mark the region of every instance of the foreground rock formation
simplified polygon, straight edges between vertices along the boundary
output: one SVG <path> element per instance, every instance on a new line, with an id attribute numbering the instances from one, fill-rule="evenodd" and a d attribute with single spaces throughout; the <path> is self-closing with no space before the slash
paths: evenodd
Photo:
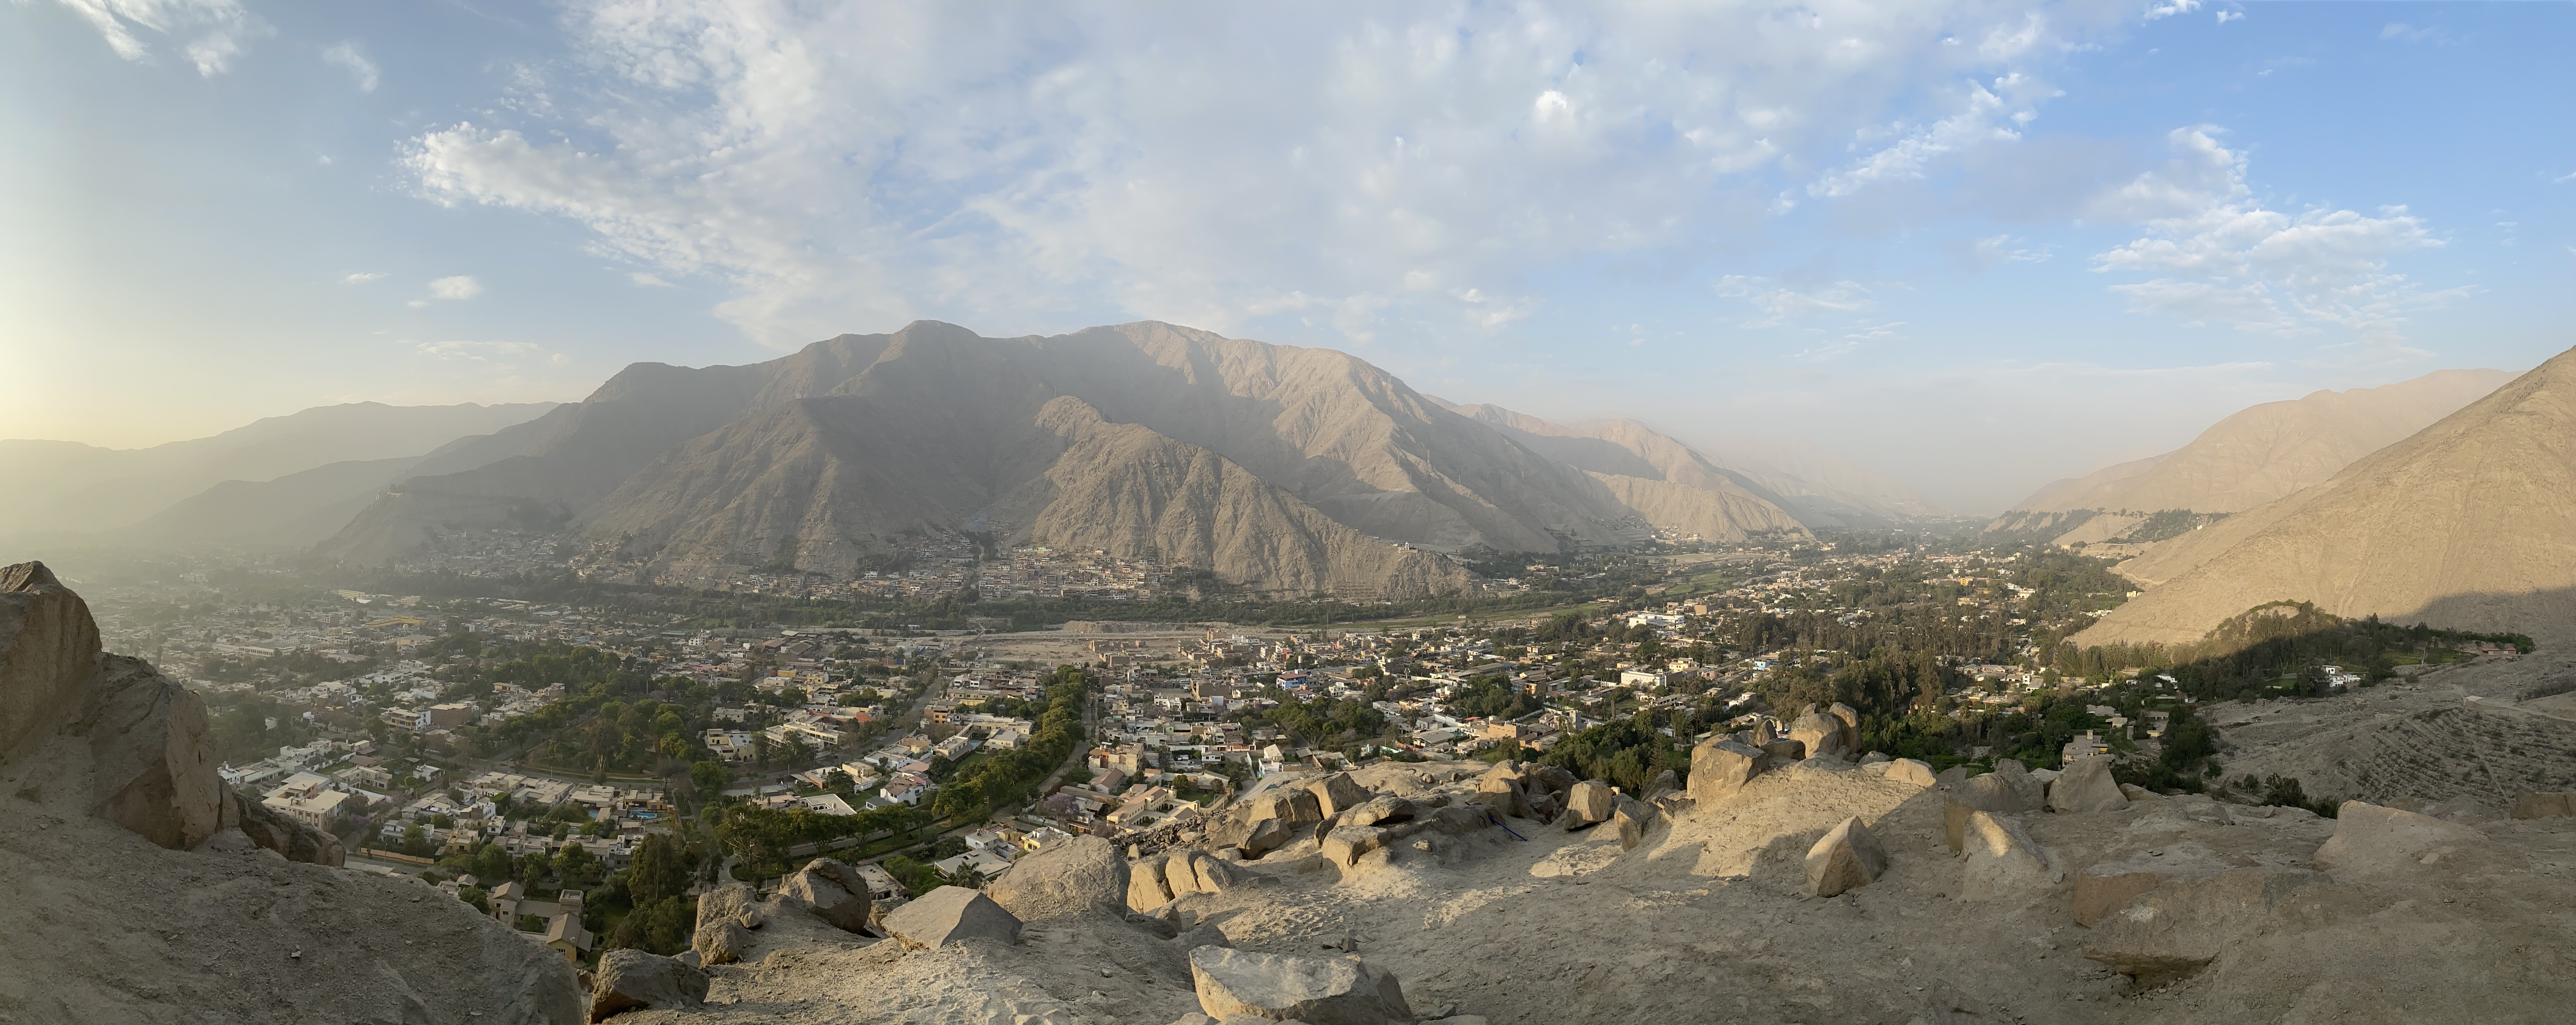
<path id="1" fill-rule="evenodd" d="M 363 875 L 342 868 L 338 840 L 285 820 L 225 789 L 216 774 L 203 703 L 138 660 L 103 653 L 86 605 L 38 563 L 0 567 L 0 790 L 11 828 L 0 830 L 0 878 L 10 881 L 0 908 L 0 1015 L 29 1022 L 206 1022 L 567 1023 L 585 1020 L 575 971 L 563 958 L 419 881 Z"/>

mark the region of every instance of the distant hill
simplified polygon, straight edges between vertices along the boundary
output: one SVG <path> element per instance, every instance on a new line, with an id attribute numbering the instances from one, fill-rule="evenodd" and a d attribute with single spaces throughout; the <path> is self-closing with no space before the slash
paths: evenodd
<path id="1" fill-rule="evenodd" d="M 368 402 L 314 408 L 266 419 L 216 435 L 141 449 L 116 450 L 65 442 L 0 440 L 0 479 L 9 479 L 13 494 L 30 497 L 0 505 L 0 536 L 53 532 L 91 534 L 133 526 L 206 489 L 228 481 L 264 482 L 334 464 L 421 456 L 465 436 L 484 434 L 532 419 L 555 407 L 553 403 L 431 406 L 397 406 Z M 279 511 L 291 519 L 314 511 L 298 507 Z"/>
<path id="2" fill-rule="evenodd" d="M 1378 368 L 1342 352 L 1263 344 L 1151 321 L 1046 337 L 986 338 L 954 325 L 923 321 L 888 335 L 841 336 L 759 365 L 689 369 L 643 363 L 626 369 L 583 402 L 430 455 L 320 552 L 345 559 L 382 562 L 461 530 L 561 517 L 667 579 L 711 581 L 755 569 L 850 575 L 919 530 L 952 531 L 980 519 L 1008 542 L 1088 545 L 1208 570 L 1236 586 L 1267 593 L 1449 593 L 1470 586 L 1465 574 L 1432 553 L 1555 551 L 1616 546 L 1663 525 L 1725 539 L 1797 528 L 1795 521 L 1751 497 L 1606 480 L 1441 406 Z"/>
<path id="3" fill-rule="evenodd" d="M 2119 569 L 2150 589 L 2077 637 L 2081 644 L 2196 641 L 2219 622 L 2268 601 L 2310 601 L 2329 613 L 2468 630 L 2521 632 L 2541 639 L 2576 637 L 2576 352 L 2562 354 L 2438 422 L 2353 463 L 2326 481 L 2159 544 Z"/>
<path id="4" fill-rule="evenodd" d="M 2495 390 L 2515 376 L 2502 370 L 2442 370 L 2385 387 L 2316 392 L 2299 399 L 2256 405 L 2222 419 L 2179 450 L 2108 467 L 2081 478 L 2052 483 L 2013 508 L 2017 511 L 2072 511 L 2082 509 L 2147 513 L 2168 509 L 2227 514 L 2250 509 L 2326 479 L 2358 459 L 2406 437 Z"/>
<path id="5" fill-rule="evenodd" d="M 1566 425 L 1489 404 L 1450 405 L 1457 412 L 1497 428 L 1533 450 L 1600 475 L 1673 483 L 1722 497 L 1733 532 L 1778 530 L 1793 526 L 1805 529 L 1839 529 L 1887 524 L 1933 513 L 1929 506 L 1907 488 L 1825 452 L 1774 445 L 1769 450 L 1774 460 L 1801 468 L 1797 473 L 1746 453 L 1711 454 L 1628 418 Z M 1703 533 L 1711 539 L 1734 539 L 1735 534 Z"/>

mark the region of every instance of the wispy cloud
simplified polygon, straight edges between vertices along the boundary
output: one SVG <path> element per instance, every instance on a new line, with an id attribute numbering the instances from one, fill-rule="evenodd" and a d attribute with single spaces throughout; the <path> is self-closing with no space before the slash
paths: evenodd
<path id="1" fill-rule="evenodd" d="M 515 369 L 523 364 L 536 363 L 559 367 L 569 365 L 571 360 L 568 355 L 525 342 L 455 340 L 417 343 L 414 349 L 418 354 L 439 359 L 493 364 L 500 369 Z"/>
<path id="2" fill-rule="evenodd" d="M 353 41 L 343 41 L 324 50 L 322 56 L 326 63 L 344 68 L 350 72 L 355 83 L 362 92 L 373 92 L 379 84 L 379 68 L 366 54 L 361 45 Z"/>
<path id="3" fill-rule="evenodd" d="M 343 284 L 361 284 L 381 279 L 388 276 L 385 272 L 360 272 L 349 274 L 341 280 Z"/>
<path id="4" fill-rule="evenodd" d="M 1769 278 L 1728 274 L 1716 283 L 1716 292 L 1722 296 L 1744 299 L 1758 310 L 1760 315 L 1741 324 L 1747 328 L 1768 328 L 1819 315 L 1860 312 L 1872 308 L 1875 302 L 1869 289 L 1857 282 L 1841 281 L 1799 289 L 1787 287 Z"/>
<path id="5" fill-rule="evenodd" d="M 272 30 L 235 0 L 58 0 L 62 5 L 78 13 L 96 29 L 115 53 L 129 61 L 148 62 L 153 59 L 152 49 L 135 33 L 139 29 L 170 37 L 189 36 L 180 49 L 201 75 L 209 77 L 227 70 L 246 40 L 269 34 Z"/>
<path id="6" fill-rule="evenodd" d="M 485 289 L 474 276 L 461 275 L 435 279 L 429 283 L 428 288 L 432 298 L 444 300 L 463 300 L 470 299 L 482 293 Z"/>

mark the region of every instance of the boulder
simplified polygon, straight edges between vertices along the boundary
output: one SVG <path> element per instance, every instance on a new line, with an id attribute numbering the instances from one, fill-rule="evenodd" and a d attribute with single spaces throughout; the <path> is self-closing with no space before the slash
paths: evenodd
<path id="1" fill-rule="evenodd" d="M 1655 801 L 1680 789 L 1682 785 L 1679 777 L 1674 770 L 1668 768 L 1661 771 L 1643 788 L 1644 800 Z"/>
<path id="2" fill-rule="evenodd" d="M 1525 792 L 1531 791 L 1534 784 L 1550 793 L 1562 796 L 1579 781 L 1571 771 L 1559 766 L 1531 765 L 1523 769 L 1523 787 Z"/>
<path id="3" fill-rule="evenodd" d="M 2076 874 L 2073 896 L 2073 918 L 2077 924 L 2089 927 L 2132 903 L 2137 897 L 2172 879 L 2206 877 L 2226 870 L 2231 866 L 2211 858 L 2192 856 L 2179 852 L 2169 854 L 2159 852 L 2091 865 Z"/>
<path id="4" fill-rule="evenodd" d="M 1380 796 L 1350 810 L 1339 817 L 1339 824 L 1363 826 L 1406 821 L 1417 818 L 1417 809 L 1413 802 L 1402 797 Z"/>
<path id="5" fill-rule="evenodd" d="M 1886 868 L 1888 857 L 1884 849 L 1857 816 L 1848 818 L 1829 831 L 1812 846 L 1805 859 L 1808 892 L 1815 897 L 1831 897 L 1873 882 Z"/>
<path id="6" fill-rule="evenodd" d="M 2132 784 L 2120 784 L 2119 789 L 2123 796 L 2129 801 L 2133 803 L 2144 801 L 2151 801 L 2162 800 L 2163 796 L 2145 788 Z"/>
<path id="7" fill-rule="evenodd" d="M 1712 739 L 1693 747 L 1688 788 L 1691 797 L 1705 806 L 1707 802 L 1735 793 L 1760 772 L 1766 755 L 1762 749 L 1728 739 Z"/>
<path id="8" fill-rule="evenodd" d="M 2204 876 L 2169 879 L 2137 896 L 2123 907 L 2096 920 L 2083 939 L 2080 953 L 2146 985 L 2193 972 L 2216 958 L 2226 947 L 2264 927 L 2268 911 L 2300 888 L 2328 882 L 2321 874 L 2294 869 L 2260 867 L 2235 869 Z"/>
<path id="9" fill-rule="evenodd" d="M 2028 784 L 2026 776 L 2009 775 L 1999 770 L 1970 778 L 1951 790 L 1945 804 L 1945 837 L 1954 852 L 1964 850 L 1964 830 L 1971 815 L 1978 812 L 2012 814 L 2040 810 L 2045 798 L 2036 795 L 2037 786 Z M 2017 762 L 2005 760 L 2005 764 L 2020 768 Z"/>
<path id="10" fill-rule="evenodd" d="M 1360 857 L 1388 844 L 1390 829 L 1373 826 L 1346 826 L 1332 829 L 1321 842 L 1321 853 L 1329 861 L 1338 866 L 1346 867 L 1355 864 Z"/>
<path id="11" fill-rule="evenodd" d="M 1172 851 L 1161 864 L 1164 888 L 1175 898 L 1192 893 L 1201 892 L 1199 875 L 1192 863 L 1192 857 L 1199 852 L 1188 849 L 1180 849 Z"/>
<path id="12" fill-rule="evenodd" d="M 1413 1019 L 1395 976 L 1353 957 L 1315 957 L 1251 952 L 1206 945 L 1189 951 L 1189 961 L 1202 1012 L 1221 1020 L 1239 1015 L 1272 1020 L 1296 1020 L 1318 1025 L 1384 1025 Z"/>
<path id="13" fill-rule="evenodd" d="M 98 670 L 91 676 L 86 708 L 72 728 L 90 738 L 94 800 L 100 815 L 166 848 L 194 848 L 219 830 L 226 790 L 220 776 L 208 712 L 199 697 L 165 678 L 140 659 L 92 653 Z"/>
<path id="14" fill-rule="evenodd" d="M 1242 835 L 1237 847 L 1245 857 L 1255 859 L 1287 845 L 1299 835 L 1289 826 L 1277 819 L 1267 819 L 1252 824 Z"/>
<path id="15" fill-rule="evenodd" d="M 1805 758 L 1839 758 L 1850 750 L 1845 743 L 1845 724 L 1841 719 L 1825 713 L 1811 713 L 1793 722 L 1788 729 L 1788 738 L 1803 744 Z"/>
<path id="16" fill-rule="evenodd" d="M 1937 778 L 1928 763 L 1909 758 L 1897 758 L 1887 763 L 1888 767 L 1883 776 L 1888 779 L 1927 789 L 1936 785 Z"/>
<path id="17" fill-rule="evenodd" d="M 1131 881 L 1129 867 L 1111 842 L 1095 836 L 1079 836 L 1051 843 L 1011 864 L 984 888 L 985 895 L 1024 923 L 1091 912 L 1115 914 L 1128 902 Z"/>
<path id="18" fill-rule="evenodd" d="M 1529 817 L 1531 809 L 1517 779 L 1489 775 L 1479 781 L 1477 791 L 1468 799 L 1473 803 L 1484 805 L 1501 814 L 1524 818 Z"/>
<path id="19" fill-rule="evenodd" d="M 887 932 L 910 949 L 929 950 L 971 939 L 1009 944 L 1018 942 L 1022 922 L 978 890 L 944 885 L 882 917 L 881 924 Z"/>
<path id="20" fill-rule="evenodd" d="M 1170 890 L 1165 879 L 1165 864 L 1169 859 L 1168 855 L 1156 854 L 1139 861 L 1129 867 L 1129 883 L 1126 898 L 1127 909 L 1136 912 L 1149 912 L 1166 904 L 1176 896 Z"/>
<path id="21" fill-rule="evenodd" d="M 2312 867 L 2342 877 L 2375 875 L 2418 870 L 2457 850 L 2486 841 L 2483 832 L 2433 817 L 2356 801 L 2347 801 L 2339 806 L 2334 834 L 2312 854 Z"/>
<path id="22" fill-rule="evenodd" d="M 1247 806 L 1249 820 L 1255 823 L 1270 820 L 1275 820 L 1291 825 L 1311 824 L 1323 821 L 1326 815 L 1322 810 L 1322 800 L 1311 790 L 1303 788 L 1283 788 L 1270 790 L 1251 799 Z"/>
<path id="23" fill-rule="evenodd" d="M 1805 743 L 1797 739 L 1784 738 L 1773 740 L 1761 746 L 1768 759 L 1784 764 L 1804 760 L 1808 749 Z"/>
<path id="24" fill-rule="evenodd" d="M 1858 751 L 1860 746 L 1859 726 L 1860 714 L 1848 705 L 1838 702 L 1828 707 L 1825 712 L 1842 723 L 1841 747 L 1845 753 Z"/>
<path id="25" fill-rule="evenodd" d="M 1575 829 L 1609 820 L 1617 808 L 1617 795 L 1609 785 L 1600 781 L 1585 781 L 1576 784 L 1569 790 L 1566 805 L 1567 813 L 1580 819 Z"/>
<path id="26" fill-rule="evenodd" d="M 1432 827 L 1440 832 L 1453 835 L 1463 835 L 1481 830 L 1492 824 L 1486 806 L 1468 804 L 1441 807 L 1426 820 Z"/>
<path id="27" fill-rule="evenodd" d="M 762 923 L 762 914 L 751 886 L 739 882 L 719 886 L 701 895 L 691 949 L 698 953 L 703 965 L 727 964 L 739 960 L 748 949 L 751 939 L 749 931 Z"/>
<path id="28" fill-rule="evenodd" d="M 817 858 L 782 881 L 780 892 L 804 903 L 815 916 L 839 929 L 855 933 L 864 931 L 874 915 L 874 901 L 866 884 L 853 867 L 831 858 Z"/>
<path id="29" fill-rule="evenodd" d="M 2509 817 L 2516 819 L 2528 819 L 2576 816 L 2576 794 L 2560 792 L 2543 792 L 2523 791 L 2518 793 Z"/>
<path id="30" fill-rule="evenodd" d="M 1864 765 L 1880 764 L 1892 761 L 1891 756 L 1879 751 L 1871 751 L 1857 759 L 1857 764 Z"/>
<path id="31" fill-rule="evenodd" d="M 1964 766 L 1953 766 L 1952 768 L 1940 771 L 1935 777 L 1936 785 L 1954 788 L 1964 783 L 1970 778 L 1968 768 Z"/>
<path id="32" fill-rule="evenodd" d="M 2049 810 L 2064 813 L 2116 811 L 2126 807 L 2128 800 L 2111 774 L 2111 759 L 2103 755 L 2077 759 L 2060 776 L 2049 783 L 2045 794 Z"/>
<path id="33" fill-rule="evenodd" d="M 253 845 L 274 851 L 289 860 L 335 867 L 345 866 L 345 848 L 338 838 L 281 814 L 261 803 L 227 790 L 222 797 L 224 809 L 219 824 L 222 828 L 239 830 Z"/>
<path id="34" fill-rule="evenodd" d="M 1319 801 L 1321 815 L 1328 818 L 1367 802 L 1372 796 L 1371 792 L 1351 778 L 1347 772 L 1336 772 L 1308 784 L 1307 788 Z"/>
<path id="35" fill-rule="evenodd" d="M 1657 807 L 1651 803 L 1634 800 L 1623 795 L 1618 799 L 1611 821 L 1617 825 L 1623 851 L 1632 850 L 1641 844 L 1646 832 L 1654 823 L 1658 817 Z"/>
<path id="36" fill-rule="evenodd" d="M 2044 852 L 2012 818 L 1977 810 L 1968 817 L 1965 832 L 1965 862 L 1959 899 L 1977 901 L 1998 899 L 2052 883 L 2056 874 Z"/>
<path id="37" fill-rule="evenodd" d="M 84 600 L 60 583 L 41 561 L 0 566 L 0 680 L 7 684 L 0 688 L 0 761 L 10 760 L 33 747 L 32 742 L 76 715 L 97 672 L 102 642 Z"/>
<path id="38" fill-rule="evenodd" d="M 709 978 L 702 969 L 671 958 L 622 947 L 605 952 L 592 979 L 589 1019 L 594 1024 L 625 1010 L 691 1008 L 702 1005 L 709 988 Z"/>

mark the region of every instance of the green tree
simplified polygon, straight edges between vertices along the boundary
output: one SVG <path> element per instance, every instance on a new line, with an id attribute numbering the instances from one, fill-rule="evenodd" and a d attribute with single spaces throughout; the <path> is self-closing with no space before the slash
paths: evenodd
<path id="1" fill-rule="evenodd" d="M 700 801 L 710 801 L 716 798 L 732 775 L 720 761 L 704 760 L 692 764 L 690 771 L 690 779 Z"/>
<path id="2" fill-rule="evenodd" d="M 683 894 L 689 883 L 685 852 L 676 838 L 664 833 L 649 833 L 636 852 L 625 876 L 627 889 L 639 907 Z"/>

